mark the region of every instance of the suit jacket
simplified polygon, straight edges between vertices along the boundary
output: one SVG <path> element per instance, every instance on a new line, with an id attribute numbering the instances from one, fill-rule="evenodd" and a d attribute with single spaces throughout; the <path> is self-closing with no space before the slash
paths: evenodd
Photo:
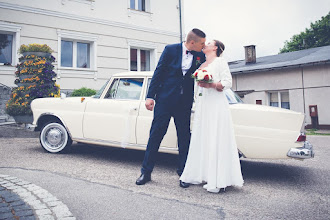
<path id="1" fill-rule="evenodd" d="M 166 46 L 160 58 L 151 81 L 148 92 L 147 97 L 153 99 L 158 103 L 162 103 L 170 105 L 176 105 L 180 104 L 181 107 L 187 108 L 191 109 L 193 101 L 194 89 L 194 80 L 191 75 L 205 60 L 205 55 L 201 52 L 193 52 L 193 59 L 191 67 L 185 75 L 183 75 L 182 70 L 182 43 L 178 44 L 174 44 Z"/>

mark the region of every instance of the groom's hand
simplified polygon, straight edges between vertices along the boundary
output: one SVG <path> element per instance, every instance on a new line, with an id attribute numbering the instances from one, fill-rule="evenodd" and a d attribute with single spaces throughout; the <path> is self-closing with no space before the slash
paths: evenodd
<path id="1" fill-rule="evenodd" d="M 145 103 L 146 109 L 150 111 L 152 111 L 154 107 L 154 100 L 150 99 L 147 99 Z"/>

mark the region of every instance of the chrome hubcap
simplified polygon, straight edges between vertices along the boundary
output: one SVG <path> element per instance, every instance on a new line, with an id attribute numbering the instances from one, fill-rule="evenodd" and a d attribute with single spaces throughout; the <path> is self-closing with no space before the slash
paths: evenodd
<path id="1" fill-rule="evenodd" d="M 61 142 L 62 138 L 62 133 L 59 129 L 55 128 L 51 129 L 49 129 L 51 130 L 47 133 L 46 138 L 49 144 L 53 145 L 54 146 L 58 145 Z"/>

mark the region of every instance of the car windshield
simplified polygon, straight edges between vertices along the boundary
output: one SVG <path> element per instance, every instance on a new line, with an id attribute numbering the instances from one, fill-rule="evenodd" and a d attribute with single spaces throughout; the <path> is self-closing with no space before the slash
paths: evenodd
<path id="1" fill-rule="evenodd" d="M 243 103 L 243 102 L 237 94 L 231 89 L 226 89 L 228 90 L 224 90 L 224 92 L 228 100 L 229 104 L 232 104 Z"/>
<path id="2" fill-rule="evenodd" d="M 107 81 L 101 88 L 94 96 L 91 97 L 95 98 L 100 98 L 100 97 L 102 94 L 109 81 L 108 79 Z"/>

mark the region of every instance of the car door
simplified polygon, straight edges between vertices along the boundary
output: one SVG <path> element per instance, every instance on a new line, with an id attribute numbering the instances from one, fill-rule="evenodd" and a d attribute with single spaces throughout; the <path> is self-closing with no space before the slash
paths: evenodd
<path id="1" fill-rule="evenodd" d="M 110 86 L 104 96 L 98 99 L 91 99 L 86 105 L 83 123 L 83 130 L 84 138 L 117 143 L 127 143 L 136 144 L 136 138 L 135 131 L 136 121 L 140 105 L 144 78 L 133 77 L 131 78 L 114 78 L 112 81 Z"/>
<path id="2" fill-rule="evenodd" d="M 137 116 L 136 134 L 137 140 L 137 144 L 142 145 L 147 145 L 149 137 L 150 129 L 153 118 L 153 111 L 150 111 L 146 109 L 145 104 L 145 99 L 143 99 L 140 104 L 140 108 L 138 118 Z M 172 118 L 169 125 L 166 135 L 165 135 L 163 140 L 160 145 L 161 149 L 166 150 L 166 149 L 171 150 L 171 151 L 176 149 L 177 147 L 177 140 L 176 129 L 175 127 L 173 118 Z M 145 93 L 144 91 L 143 97 L 146 97 L 151 80 L 151 78 L 148 78 L 147 85 L 145 88 Z"/>

